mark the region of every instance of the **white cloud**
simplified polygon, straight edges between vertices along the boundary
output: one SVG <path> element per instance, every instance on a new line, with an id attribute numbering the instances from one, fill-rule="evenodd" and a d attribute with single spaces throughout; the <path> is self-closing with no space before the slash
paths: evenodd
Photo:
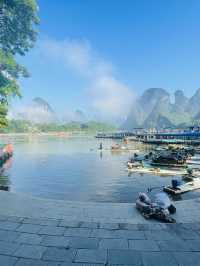
<path id="1" fill-rule="evenodd" d="M 40 49 L 42 54 L 57 61 L 58 63 L 63 64 L 68 68 L 72 69 L 78 75 L 86 79 L 88 86 L 85 91 L 86 92 L 85 97 L 89 97 L 90 101 L 89 107 L 99 118 L 109 120 L 118 120 L 124 118 L 128 113 L 133 100 L 133 91 L 122 82 L 117 79 L 114 74 L 113 65 L 102 58 L 93 50 L 90 44 L 87 40 L 73 40 L 69 39 L 61 41 L 57 41 L 51 39 L 48 39 L 40 41 Z"/>

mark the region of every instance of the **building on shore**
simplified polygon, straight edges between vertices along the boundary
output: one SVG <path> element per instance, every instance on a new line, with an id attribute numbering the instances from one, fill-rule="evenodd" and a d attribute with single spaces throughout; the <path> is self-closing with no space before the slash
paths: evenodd
<path id="1" fill-rule="evenodd" d="M 120 131 L 112 133 L 98 133 L 95 138 L 116 139 L 127 139 L 131 141 L 135 141 L 152 144 L 183 144 L 200 145 L 200 127 L 198 126 L 192 126 L 188 128 L 183 130 L 184 129 L 166 129 L 162 130 L 150 129 L 136 128 L 132 131 Z"/>
<path id="2" fill-rule="evenodd" d="M 138 133 L 137 133 L 132 137 L 129 138 L 129 140 L 138 141 L 145 143 L 154 144 L 184 144 L 199 145 L 200 143 L 200 127 L 194 126 L 193 126 L 183 130 L 178 129 L 172 130 L 165 130 L 153 132 L 154 131 L 145 131 Z"/>

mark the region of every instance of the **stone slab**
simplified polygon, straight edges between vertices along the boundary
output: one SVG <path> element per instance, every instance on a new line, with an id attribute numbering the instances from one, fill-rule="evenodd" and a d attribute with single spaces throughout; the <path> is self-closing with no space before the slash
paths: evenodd
<path id="1" fill-rule="evenodd" d="M 83 249 L 79 249 L 75 258 L 75 262 L 84 263 L 101 263 L 106 264 L 107 258 L 107 252 L 104 250 L 99 250 Z"/>
<path id="2" fill-rule="evenodd" d="M 167 266 L 179 266 L 175 258 L 172 253 L 166 252 L 142 252 L 142 257 L 143 265 L 146 266 L 160 266 L 158 265 Z M 188 264 L 187 266 L 189 266 Z M 192 266 L 191 264 L 190 266 Z"/>
<path id="3" fill-rule="evenodd" d="M 101 239 L 99 244 L 99 248 L 102 249 L 119 249 L 123 250 L 124 249 L 128 249 L 128 240 L 124 239 Z"/>
<path id="4" fill-rule="evenodd" d="M 52 247 L 48 247 L 43 257 L 43 260 L 55 261 L 62 262 L 72 262 L 76 254 L 76 250 L 72 249 L 68 249 Z"/>
<path id="5" fill-rule="evenodd" d="M 38 246 L 34 245 L 29 245 L 23 244 L 15 251 L 14 255 L 17 257 L 27 258 L 34 259 L 41 259 L 41 258 L 43 254 L 46 250 L 46 248 L 42 246 L 36 245 Z"/>
<path id="6" fill-rule="evenodd" d="M 160 251 L 160 249 L 156 241 L 152 240 L 129 240 L 129 249 L 131 249 L 139 251 Z"/>
<path id="7" fill-rule="evenodd" d="M 121 265 L 129 265 L 127 264 L 141 266 L 142 264 L 142 259 L 140 253 L 136 251 L 128 250 L 108 250 L 108 264 L 112 264 L 116 265 L 120 264 Z"/>

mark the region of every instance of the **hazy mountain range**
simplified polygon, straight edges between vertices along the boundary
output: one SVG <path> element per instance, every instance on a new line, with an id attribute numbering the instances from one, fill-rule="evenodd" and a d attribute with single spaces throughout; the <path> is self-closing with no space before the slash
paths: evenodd
<path id="1" fill-rule="evenodd" d="M 68 112 L 65 114 L 58 114 L 51 106 L 47 101 L 42 98 L 38 97 L 35 97 L 30 103 L 23 106 L 22 106 L 16 110 L 17 109 L 11 109 L 8 117 L 11 119 L 28 121 L 34 123 L 63 123 L 72 121 L 77 122 L 86 122 L 87 118 L 83 111 L 79 110 L 72 111 Z"/>
<path id="2" fill-rule="evenodd" d="M 152 128 L 180 127 L 184 127 L 190 125 L 196 121 L 200 121 L 200 90 L 199 88 L 191 98 L 187 98 L 184 94 L 182 90 L 177 90 L 174 94 L 174 102 L 171 101 L 171 95 L 164 88 L 151 88 L 146 90 L 145 90 L 143 94 L 133 102 L 130 112 L 126 120 L 122 124 L 120 128 L 130 130 L 137 127 Z M 81 110 L 70 111 L 65 114 L 60 114 L 56 113 L 49 103 L 40 97 L 36 97 L 28 104 L 23 106 L 19 109 L 10 111 L 9 116 L 10 119 L 16 119 L 29 121 L 35 123 L 63 123 L 72 121 L 84 123 L 88 121 L 88 116 Z"/>
<path id="3" fill-rule="evenodd" d="M 187 98 L 184 94 L 182 90 L 177 90 L 174 94 L 174 102 L 171 102 L 170 98 L 170 94 L 163 88 L 151 88 L 146 90 L 145 90 L 141 97 L 135 100 L 133 104 L 130 112 L 125 122 L 122 126 L 123 129 L 132 129 L 137 127 L 152 128 L 178 127 L 186 126 L 190 124 L 195 122 L 196 120 L 200 120 L 200 90 L 199 88 L 191 98 Z"/>

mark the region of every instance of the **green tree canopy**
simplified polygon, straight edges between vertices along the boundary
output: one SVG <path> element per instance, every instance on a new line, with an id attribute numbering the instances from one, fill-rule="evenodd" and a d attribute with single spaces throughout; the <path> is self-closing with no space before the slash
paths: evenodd
<path id="1" fill-rule="evenodd" d="M 28 75 L 26 69 L 15 61 L 14 55 L 18 54 L 23 55 L 32 47 L 36 39 L 37 32 L 36 27 L 38 23 L 37 10 L 38 9 L 35 0 L 0 0 L 0 126 L 4 126 L 7 122 L 6 118 L 8 105 L 11 98 L 16 96 L 20 96 L 20 92 L 19 87 L 17 80 L 20 76 L 27 77 Z"/>
<path id="2" fill-rule="evenodd" d="M 15 54 L 19 54 L 24 55 L 33 45 L 36 39 L 37 32 L 35 27 L 38 23 L 37 10 L 38 8 L 35 0 L 0 0 L 0 21 L 1 25 L 0 38 L 0 47 L 5 51 L 9 53 Z"/>

